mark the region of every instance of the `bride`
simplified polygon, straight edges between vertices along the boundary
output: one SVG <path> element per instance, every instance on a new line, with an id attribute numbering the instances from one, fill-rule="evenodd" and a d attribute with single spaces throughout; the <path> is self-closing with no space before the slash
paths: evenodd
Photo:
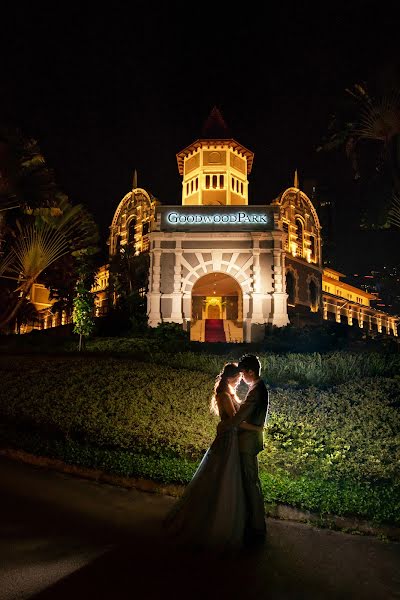
<path id="1" fill-rule="evenodd" d="M 202 459 L 193 477 L 180 498 L 175 504 L 164 520 L 165 527 L 177 542 L 199 548 L 208 548 L 213 547 L 219 550 L 232 550 L 240 547 L 243 541 L 246 513 L 246 508 L 240 464 L 237 427 L 217 435 Z M 223 369 L 216 379 L 210 406 L 211 411 L 223 420 L 230 418 L 236 413 L 241 403 L 236 393 L 236 389 L 241 379 L 241 374 L 236 363 L 226 363 Z M 264 428 L 241 422 L 240 429 L 259 431 Z"/>

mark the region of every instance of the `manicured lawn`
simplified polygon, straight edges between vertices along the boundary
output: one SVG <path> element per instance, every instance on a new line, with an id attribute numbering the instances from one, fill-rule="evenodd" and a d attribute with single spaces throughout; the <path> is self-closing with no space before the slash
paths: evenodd
<path id="1" fill-rule="evenodd" d="M 211 355 L 189 352 L 166 353 L 155 347 L 143 353 L 139 362 L 136 348 L 111 356 L 109 341 L 106 348 L 91 348 L 91 355 L 65 354 L 0 355 L 1 383 L 0 406 L 2 446 L 10 446 L 127 476 L 146 477 L 166 483 L 189 481 L 202 455 L 214 437 L 217 418 L 210 414 L 208 406 L 215 376 L 221 367 L 232 355 Z M 260 470 L 266 504 L 282 502 L 323 514 L 354 515 L 381 523 L 400 524 L 400 477 L 399 360 L 396 355 L 362 356 L 336 353 L 332 355 L 261 355 L 265 377 L 271 388 L 270 415 L 265 433 L 265 449 L 260 455 Z"/>

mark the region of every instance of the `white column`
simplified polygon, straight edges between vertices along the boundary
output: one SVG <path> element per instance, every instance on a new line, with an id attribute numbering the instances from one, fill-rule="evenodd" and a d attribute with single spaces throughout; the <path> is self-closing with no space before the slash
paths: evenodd
<path id="1" fill-rule="evenodd" d="M 250 298 L 248 294 L 243 294 L 243 319 L 244 337 L 244 341 L 248 343 L 251 342 L 251 318 L 248 317 L 249 310 L 249 306 Z"/>
<path id="2" fill-rule="evenodd" d="M 335 307 L 336 317 L 336 322 L 340 323 L 341 321 L 341 314 L 340 307 L 337 303 Z"/>
<path id="3" fill-rule="evenodd" d="M 149 326 L 156 327 L 161 322 L 160 303 L 161 294 L 160 293 L 160 279 L 161 269 L 160 265 L 161 255 L 161 248 L 155 248 L 152 252 L 152 268 L 151 287 L 148 296 L 148 320 Z"/>
<path id="4" fill-rule="evenodd" d="M 191 295 L 186 293 L 185 293 L 182 300 L 184 320 L 186 321 L 187 327 L 191 327 L 190 326 L 192 311 L 192 302 Z"/>
<path id="5" fill-rule="evenodd" d="M 182 308 L 181 278 L 181 264 L 182 250 L 180 246 L 182 242 L 178 241 L 176 242 L 177 246 L 175 252 L 174 279 L 174 283 L 172 303 L 172 309 L 171 318 L 173 322 L 183 323 Z"/>
<path id="6" fill-rule="evenodd" d="M 353 317 L 352 308 L 347 307 L 347 313 L 348 321 L 348 325 L 352 326 L 353 324 Z"/>
<path id="7" fill-rule="evenodd" d="M 260 267 L 260 251 L 258 246 L 260 241 L 254 240 L 255 247 L 253 249 L 253 294 L 252 292 L 253 305 L 252 318 L 251 316 L 252 323 L 264 323 L 265 319 L 263 314 L 262 305 L 263 294 L 261 292 Z"/>
<path id="8" fill-rule="evenodd" d="M 382 320 L 381 316 L 378 316 L 377 320 L 378 332 L 381 333 L 382 333 Z"/>
<path id="9" fill-rule="evenodd" d="M 285 289 L 285 285 L 283 281 L 284 265 L 284 254 L 282 250 L 282 243 L 283 239 L 281 236 L 281 242 L 280 247 L 277 247 L 278 238 L 274 238 L 273 261 L 274 283 L 274 290 L 272 295 L 273 303 L 272 319 L 271 323 L 279 327 L 286 326 L 289 322 L 287 311 L 287 296 Z"/>

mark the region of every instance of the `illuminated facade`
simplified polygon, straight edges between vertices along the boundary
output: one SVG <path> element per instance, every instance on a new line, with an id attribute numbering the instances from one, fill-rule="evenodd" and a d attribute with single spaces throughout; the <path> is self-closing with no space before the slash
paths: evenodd
<path id="1" fill-rule="evenodd" d="M 207 321 L 220 321 L 222 339 L 229 341 L 253 341 L 263 337 L 266 323 L 281 326 L 288 324 L 285 284 L 285 233 L 279 226 L 279 208 L 274 206 L 248 207 L 248 176 L 252 169 L 253 153 L 233 139 L 204 137 L 177 154 L 178 170 L 182 177 L 182 206 L 160 206 L 156 208 L 154 226 L 150 235 L 150 272 L 148 296 L 148 317 L 150 326 L 156 326 L 161 322 L 175 322 L 190 330 L 192 341 L 207 341 Z M 214 112 L 214 118 L 224 125 L 219 112 Z"/>
<path id="2" fill-rule="evenodd" d="M 131 248 L 136 255 L 149 250 L 149 235 L 154 218 L 155 208 L 159 202 L 145 190 L 137 187 L 135 175 L 132 191 L 125 195 L 119 204 L 115 213 L 110 229 L 110 233 L 108 243 L 110 257 Z"/>
<path id="3" fill-rule="evenodd" d="M 324 319 L 329 319 L 334 320 L 339 323 L 344 323 L 350 325 L 356 325 L 370 332 L 391 334 L 397 337 L 398 333 L 399 318 L 371 307 L 370 302 L 377 299 L 376 294 L 371 294 L 361 289 L 348 284 L 339 279 L 345 275 L 331 269 L 325 268 L 323 272 L 323 313 Z"/>
<path id="4" fill-rule="evenodd" d="M 308 196 L 300 190 L 296 171 L 293 185 L 267 205 L 248 206 L 249 175 L 252 169 L 254 154 L 228 135 L 226 126 L 218 109 L 213 109 L 202 137 L 176 155 L 178 170 L 182 178 L 181 205 L 163 205 L 147 191 L 138 187 L 135 174 L 132 190 L 120 201 L 111 224 L 108 242 L 110 260 L 120 253 L 131 252 L 133 256 L 145 252 L 150 254 L 149 284 L 147 292 L 148 323 L 152 328 L 163 322 L 181 324 L 194 341 L 252 342 L 261 339 L 268 324 L 280 327 L 293 323 L 297 325 L 329 319 L 377 332 L 397 336 L 398 318 L 379 311 L 369 305 L 375 296 L 341 281 L 342 274 L 323 267 L 321 227 L 315 207 Z M 104 265 L 99 271 L 93 291 L 96 295 L 96 316 L 103 316 L 107 311 L 108 265 Z M 209 325 L 220 328 L 210 333 Z"/>
<path id="5" fill-rule="evenodd" d="M 108 296 L 109 280 L 109 265 L 107 264 L 101 266 L 98 270 L 96 274 L 95 282 L 91 290 L 94 295 L 95 317 L 101 317 L 106 315 L 109 307 L 108 304 L 109 300 Z"/>

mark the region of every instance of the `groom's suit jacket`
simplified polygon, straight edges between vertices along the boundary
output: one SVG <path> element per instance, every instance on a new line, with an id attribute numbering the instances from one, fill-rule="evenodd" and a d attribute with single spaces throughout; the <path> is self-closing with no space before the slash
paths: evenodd
<path id="1" fill-rule="evenodd" d="M 244 401 L 237 412 L 229 421 L 231 426 L 238 426 L 243 421 L 259 426 L 263 426 L 267 420 L 269 404 L 269 392 L 263 380 L 261 378 L 248 392 Z M 239 451 L 248 454 L 257 454 L 264 448 L 263 432 L 251 431 L 240 429 L 238 431 Z"/>

